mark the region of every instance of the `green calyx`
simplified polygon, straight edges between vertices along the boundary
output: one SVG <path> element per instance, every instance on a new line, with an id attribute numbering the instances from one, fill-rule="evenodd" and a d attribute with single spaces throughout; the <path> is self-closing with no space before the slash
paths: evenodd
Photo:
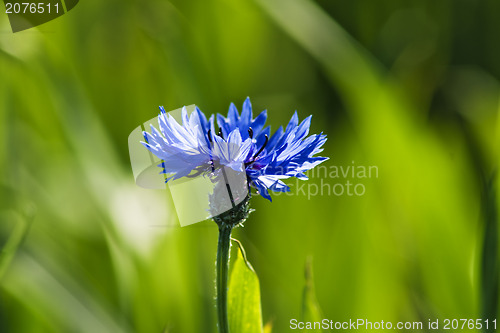
<path id="1" fill-rule="evenodd" d="M 251 212 L 253 211 L 250 207 L 250 193 L 243 201 L 236 205 L 231 209 L 223 213 L 213 217 L 213 219 L 219 227 L 224 226 L 229 226 L 232 228 L 242 224 L 248 217 Z"/>

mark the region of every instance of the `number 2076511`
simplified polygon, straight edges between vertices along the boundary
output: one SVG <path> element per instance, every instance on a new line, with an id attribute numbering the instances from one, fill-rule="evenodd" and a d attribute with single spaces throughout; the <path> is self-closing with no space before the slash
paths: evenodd
<path id="1" fill-rule="evenodd" d="M 48 3 L 6 3 L 5 6 L 7 14 L 24 14 L 29 13 L 33 14 L 52 13 L 59 13 L 60 8 L 58 3 L 54 4 Z"/>

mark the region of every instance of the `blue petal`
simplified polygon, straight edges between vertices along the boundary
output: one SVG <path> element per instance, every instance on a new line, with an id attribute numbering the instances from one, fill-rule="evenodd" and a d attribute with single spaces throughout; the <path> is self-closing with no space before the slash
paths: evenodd
<path id="1" fill-rule="evenodd" d="M 275 192 L 290 192 L 290 188 L 284 183 L 280 180 L 278 180 L 270 187 L 270 191 L 271 190 Z"/>
<path id="2" fill-rule="evenodd" d="M 294 129 L 297 127 L 298 123 L 298 118 L 297 111 L 295 111 L 294 114 L 290 120 L 288 124 L 285 132 L 288 133 L 289 133 Z"/>
<path id="3" fill-rule="evenodd" d="M 257 189 L 259 195 L 260 194 L 263 198 L 267 199 L 272 202 L 272 199 L 268 191 L 267 187 L 264 186 L 263 182 L 257 179 L 254 179 L 251 184 Z"/>
<path id="4" fill-rule="evenodd" d="M 295 138 L 296 140 L 301 139 L 307 135 L 309 131 L 312 115 L 311 115 L 304 119 L 298 127 L 295 134 Z"/>
<path id="5" fill-rule="evenodd" d="M 267 150 L 270 151 L 275 148 L 276 145 L 282 137 L 283 135 L 283 128 L 281 125 L 278 130 L 271 136 L 266 147 Z"/>
<path id="6" fill-rule="evenodd" d="M 202 130 L 205 132 L 208 131 L 209 127 L 208 124 L 207 119 L 203 112 L 196 106 L 195 109 L 195 111 L 198 117 L 199 121 L 202 126 Z"/>
<path id="7" fill-rule="evenodd" d="M 249 97 L 247 97 L 243 104 L 240 120 L 239 127 L 241 131 L 246 131 L 249 127 L 253 117 L 252 110 L 251 102 Z"/>
<path id="8" fill-rule="evenodd" d="M 239 115 L 234 103 L 231 103 L 229 109 L 228 113 L 228 117 L 229 121 L 232 126 L 236 126 L 239 120 Z"/>
<path id="9" fill-rule="evenodd" d="M 267 134 L 268 138 L 270 134 L 270 126 L 267 126 L 267 127 L 263 129 L 257 137 L 256 140 L 256 146 L 259 150 L 261 146 L 262 147 L 266 139 L 265 137 Z M 266 149 L 268 149 L 270 140 L 269 139 L 267 146 L 266 144 Z"/>
<path id="10" fill-rule="evenodd" d="M 219 114 L 217 114 L 217 123 L 218 125 L 222 130 L 224 137 L 228 137 L 227 136 L 231 131 L 231 127 L 229 122 L 226 118 Z"/>
<path id="11" fill-rule="evenodd" d="M 261 130 L 264 126 L 265 123 L 267 119 L 267 110 L 264 110 L 252 121 L 251 126 L 254 132 L 254 135 L 259 135 Z"/>

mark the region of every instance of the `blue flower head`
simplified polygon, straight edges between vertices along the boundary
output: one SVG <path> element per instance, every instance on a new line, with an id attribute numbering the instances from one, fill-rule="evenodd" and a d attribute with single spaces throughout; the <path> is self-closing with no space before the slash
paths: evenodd
<path id="1" fill-rule="evenodd" d="M 227 117 L 217 114 L 218 131 L 216 133 L 213 114 L 209 119 L 197 108 L 188 116 L 186 109 L 182 109 L 182 126 L 160 106 L 161 113 L 158 118 L 159 131 L 151 125 L 151 133 L 143 132 L 145 140 L 142 144 L 161 160 L 162 173 L 171 175 L 166 181 L 191 175 L 214 171 L 215 164 L 228 167 L 238 172 L 245 171 L 249 185 L 265 198 L 271 200 L 269 190 L 277 192 L 287 192 L 291 190 L 282 180 L 293 176 L 303 180 L 307 179 L 305 172 L 329 158 L 314 156 L 322 151 L 322 147 L 328 138 L 322 133 L 308 136 L 311 116 L 300 122 L 295 111 L 285 130 L 281 127 L 270 137 L 270 126 L 264 127 L 267 119 L 267 110 L 263 111 L 254 119 L 250 99 L 246 98 L 240 114 L 234 104 L 230 105 Z"/>

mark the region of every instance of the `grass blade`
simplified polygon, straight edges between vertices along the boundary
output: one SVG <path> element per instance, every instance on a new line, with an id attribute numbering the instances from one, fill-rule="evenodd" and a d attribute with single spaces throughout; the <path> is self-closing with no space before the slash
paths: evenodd
<path id="1" fill-rule="evenodd" d="M 312 258 L 308 258 L 306 262 L 305 269 L 305 285 L 303 293 L 302 314 L 302 321 L 307 322 L 321 322 L 323 317 L 322 312 L 316 297 L 315 288 L 313 278 Z M 317 332 L 322 332 L 318 328 Z"/>

